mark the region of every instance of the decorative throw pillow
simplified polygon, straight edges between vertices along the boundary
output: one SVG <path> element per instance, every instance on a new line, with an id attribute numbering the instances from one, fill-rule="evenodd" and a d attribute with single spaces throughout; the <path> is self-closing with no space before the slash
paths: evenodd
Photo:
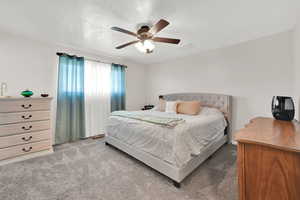
<path id="1" fill-rule="evenodd" d="M 198 101 L 181 101 L 183 102 L 178 102 L 177 109 L 177 113 L 191 115 L 196 115 L 200 112 L 201 108 L 201 103 Z"/>
<path id="2" fill-rule="evenodd" d="M 165 112 L 166 108 L 166 101 L 162 99 L 160 99 L 159 102 L 158 107 L 158 111 Z"/>
<path id="3" fill-rule="evenodd" d="M 176 113 L 177 111 L 177 103 L 179 102 L 175 101 L 167 101 L 166 103 L 166 107 L 165 112 L 172 113 Z"/>

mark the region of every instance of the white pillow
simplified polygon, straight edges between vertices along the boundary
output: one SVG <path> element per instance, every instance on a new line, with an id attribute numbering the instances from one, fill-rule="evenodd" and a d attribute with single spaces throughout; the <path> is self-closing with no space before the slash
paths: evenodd
<path id="1" fill-rule="evenodd" d="M 177 113 L 177 103 L 179 102 L 175 101 L 167 101 L 166 103 L 166 107 L 165 112 L 170 113 Z"/>

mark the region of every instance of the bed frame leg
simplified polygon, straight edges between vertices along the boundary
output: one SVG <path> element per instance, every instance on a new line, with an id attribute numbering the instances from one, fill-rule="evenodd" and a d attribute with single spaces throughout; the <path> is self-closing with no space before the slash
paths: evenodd
<path id="1" fill-rule="evenodd" d="M 173 180 L 173 184 L 176 188 L 180 188 L 181 187 L 181 183 L 178 182 Z"/>

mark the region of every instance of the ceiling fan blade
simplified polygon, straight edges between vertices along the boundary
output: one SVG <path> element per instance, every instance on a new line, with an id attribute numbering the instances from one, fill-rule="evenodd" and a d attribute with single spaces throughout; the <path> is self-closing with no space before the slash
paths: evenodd
<path id="1" fill-rule="evenodd" d="M 162 20 L 158 20 L 160 21 L 154 25 L 149 31 L 150 33 L 154 35 L 155 34 L 162 30 L 164 28 L 168 25 L 169 25 L 169 22 L 163 19 L 160 19 Z"/>
<path id="2" fill-rule="evenodd" d="M 111 27 L 112 30 L 120 32 L 131 35 L 136 37 L 139 36 L 135 33 L 121 28 L 117 27 Z"/>
<path id="3" fill-rule="evenodd" d="M 159 37 L 155 37 L 151 39 L 154 40 L 152 41 L 159 42 L 168 43 L 175 44 L 179 44 L 180 40 L 180 39 L 167 38 Z"/>
<path id="4" fill-rule="evenodd" d="M 137 40 L 135 41 L 129 42 L 127 43 L 116 47 L 116 49 L 120 49 L 128 46 L 139 42 L 141 40 Z"/>

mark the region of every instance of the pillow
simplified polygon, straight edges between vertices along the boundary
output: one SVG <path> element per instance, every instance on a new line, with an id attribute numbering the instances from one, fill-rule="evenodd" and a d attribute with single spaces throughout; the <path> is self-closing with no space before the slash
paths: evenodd
<path id="1" fill-rule="evenodd" d="M 166 103 L 166 107 L 165 112 L 170 113 L 176 113 L 177 111 L 177 103 L 179 102 L 175 101 L 167 101 Z"/>
<path id="2" fill-rule="evenodd" d="M 201 103 L 198 101 L 181 101 L 183 102 L 178 102 L 177 109 L 177 113 L 191 115 L 196 115 L 200 112 L 201 108 Z"/>
<path id="3" fill-rule="evenodd" d="M 156 110 L 163 112 L 165 112 L 166 108 L 166 101 L 162 99 L 159 100 L 158 109 Z"/>

